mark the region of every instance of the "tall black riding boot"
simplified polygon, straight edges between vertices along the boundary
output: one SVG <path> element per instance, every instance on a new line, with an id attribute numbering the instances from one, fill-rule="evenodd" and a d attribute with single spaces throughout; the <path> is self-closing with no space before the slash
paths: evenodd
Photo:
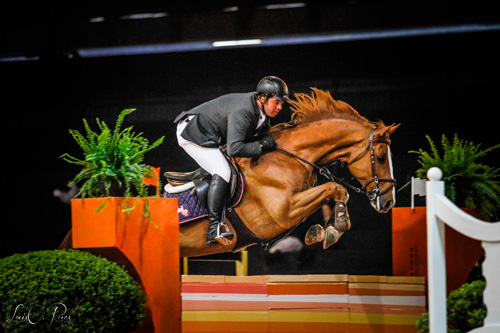
<path id="1" fill-rule="evenodd" d="M 207 205 L 209 224 L 208 232 L 206 240 L 206 244 L 214 243 L 218 242 L 225 245 L 229 245 L 234 237 L 234 235 L 223 221 L 221 221 L 226 199 L 229 189 L 229 183 L 225 181 L 222 177 L 217 174 L 214 174 L 211 179 L 210 186 L 207 195 Z"/>

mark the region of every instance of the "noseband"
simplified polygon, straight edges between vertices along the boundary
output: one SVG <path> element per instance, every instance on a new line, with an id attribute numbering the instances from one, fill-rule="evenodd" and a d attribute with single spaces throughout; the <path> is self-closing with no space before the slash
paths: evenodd
<path id="1" fill-rule="evenodd" d="M 287 155 L 295 158 L 311 166 L 318 171 L 319 174 L 331 181 L 334 181 L 353 190 L 357 193 L 360 193 L 365 195 L 372 201 L 388 192 L 396 186 L 396 180 L 392 178 L 382 178 L 378 177 L 376 170 L 375 160 L 374 143 L 383 143 L 389 145 L 388 140 L 382 139 L 374 140 L 374 133 L 377 127 L 373 127 L 370 133 L 368 146 L 353 159 L 348 163 L 340 161 L 341 165 L 344 166 L 348 166 L 353 164 L 360 159 L 365 153 L 370 152 L 370 158 L 372 174 L 372 178 L 367 182 L 363 184 L 355 177 L 361 186 L 359 188 L 348 183 L 343 179 L 332 174 L 328 168 L 329 167 L 339 162 L 339 161 L 335 161 L 332 163 L 323 167 L 320 167 L 296 155 L 277 147 L 276 150 Z M 393 183 L 388 188 L 381 192 L 380 183 L 382 182 L 388 182 Z M 375 187 L 369 191 L 367 190 L 367 186 L 372 183 L 375 183 Z"/>

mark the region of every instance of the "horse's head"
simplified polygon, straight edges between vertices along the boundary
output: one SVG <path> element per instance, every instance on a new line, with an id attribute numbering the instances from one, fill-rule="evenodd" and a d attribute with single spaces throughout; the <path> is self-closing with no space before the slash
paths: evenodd
<path id="1" fill-rule="evenodd" d="M 392 157 L 390 149 L 390 141 L 389 137 L 400 125 L 391 125 L 372 128 L 368 137 L 364 140 L 352 151 L 350 159 L 348 163 L 350 171 L 361 183 L 369 198 L 373 207 L 379 212 L 384 213 L 388 212 L 395 204 L 395 181 L 393 173 L 392 161 Z"/>
<path id="2" fill-rule="evenodd" d="M 292 117 L 297 125 L 297 129 L 291 129 L 298 132 L 302 131 L 302 135 L 282 137 L 279 146 L 286 143 L 292 151 L 298 151 L 309 160 L 324 166 L 336 160 L 342 160 L 347 163 L 352 174 L 358 179 L 362 186 L 358 191 L 366 193 L 375 209 L 380 212 L 388 212 L 395 204 L 395 181 L 393 176 L 389 136 L 396 130 L 399 125 L 384 126 L 382 122 L 370 122 L 347 103 L 333 99 L 330 93 L 312 87 L 313 92 L 311 95 L 303 94 L 295 94 L 296 99 L 291 102 L 293 113 Z"/>

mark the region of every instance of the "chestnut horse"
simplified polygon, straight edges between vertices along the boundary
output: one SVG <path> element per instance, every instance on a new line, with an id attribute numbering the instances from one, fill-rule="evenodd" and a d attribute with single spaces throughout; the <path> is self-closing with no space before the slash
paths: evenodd
<path id="1" fill-rule="evenodd" d="M 314 88 L 311 94 L 295 94 L 296 100 L 291 101 L 294 125 L 281 124 L 274 127 L 269 131 L 276 141 L 279 150 L 262 155 L 259 159 L 241 158 L 236 159 L 245 180 L 245 192 L 242 202 L 234 209 L 241 221 L 252 234 L 262 240 L 270 240 L 288 231 L 328 202 L 334 200 L 339 211 L 334 218 L 342 222 L 339 227 L 331 221 L 326 223 L 325 228 L 318 226 L 309 230 L 306 243 L 323 241 L 326 248 L 336 242 L 343 232 L 350 227 L 346 206 L 349 196 L 347 190 L 324 167 L 335 161 L 340 161 L 349 167 L 350 172 L 359 182 L 361 186 L 355 189 L 366 194 L 375 210 L 382 213 L 388 212 L 395 205 L 395 181 L 393 177 L 389 137 L 399 125 L 386 126 L 380 122 L 370 122 L 347 104 L 333 99 L 329 93 Z M 236 239 L 230 244 L 205 244 L 209 220 L 206 219 L 180 225 L 180 252 L 183 257 L 199 256 L 238 250 L 235 246 L 238 235 L 230 220 L 226 222 Z M 331 180 L 319 186 L 313 186 L 317 170 Z"/>

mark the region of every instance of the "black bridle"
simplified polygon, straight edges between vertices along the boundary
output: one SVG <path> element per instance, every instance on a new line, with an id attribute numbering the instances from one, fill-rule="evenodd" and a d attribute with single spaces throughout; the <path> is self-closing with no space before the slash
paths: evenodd
<path id="1" fill-rule="evenodd" d="M 389 145 L 389 141 L 382 138 L 377 140 L 374 139 L 374 133 L 377 127 L 373 127 L 370 134 L 368 146 L 353 159 L 348 163 L 341 161 L 335 161 L 328 165 L 321 167 L 314 164 L 301 157 L 280 148 L 276 148 L 277 151 L 285 154 L 313 167 L 321 175 L 328 179 L 328 180 L 336 182 L 355 191 L 356 193 L 360 193 L 365 195 L 372 201 L 386 193 L 396 186 L 396 180 L 392 178 L 381 178 L 377 176 L 376 168 L 374 146 L 375 143 L 383 143 Z M 357 187 L 350 184 L 343 179 L 332 174 L 328 168 L 333 165 L 340 162 L 342 166 L 347 166 L 351 165 L 360 159 L 366 152 L 369 152 L 372 172 L 372 178 L 364 184 L 361 183 L 357 177 L 353 176 L 359 183 L 362 187 Z M 393 183 L 386 189 L 381 192 L 380 183 L 382 182 L 386 182 Z M 369 191 L 367 190 L 367 186 L 372 183 L 375 183 L 375 187 Z"/>

